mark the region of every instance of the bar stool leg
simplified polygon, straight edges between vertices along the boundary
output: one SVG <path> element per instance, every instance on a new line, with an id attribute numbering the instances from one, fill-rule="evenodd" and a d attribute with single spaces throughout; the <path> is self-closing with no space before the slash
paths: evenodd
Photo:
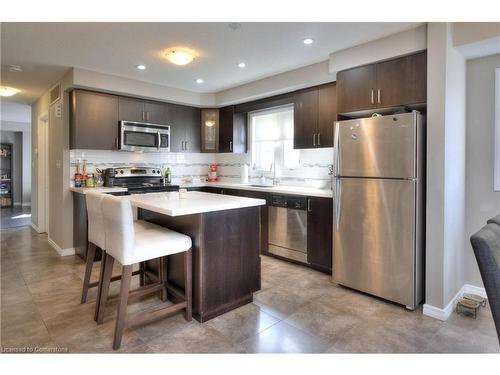
<path id="1" fill-rule="evenodd" d="M 92 270 L 96 251 L 96 245 L 90 242 L 89 242 L 87 254 L 85 273 L 84 277 L 82 293 L 81 300 L 81 304 L 83 304 L 87 302 L 87 297 L 91 275 Z"/>
<path id="2" fill-rule="evenodd" d="M 101 292 L 99 297 L 97 315 L 97 324 L 102 324 L 104 317 L 105 308 L 106 302 L 108 298 L 110 284 L 114 261 L 113 257 L 106 253 L 106 257 L 102 279 L 101 284 L 102 282 Z"/>
<path id="3" fill-rule="evenodd" d="M 187 304 L 185 312 L 185 318 L 188 322 L 192 320 L 192 249 L 190 249 L 184 253 L 184 261 L 185 289 L 185 297 Z"/>
<path id="4" fill-rule="evenodd" d="M 139 266 L 139 270 L 140 286 L 144 286 L 145 284 L 145 262 L 140 262 Z"/>
<path id="5" fill-rule="evenodd" d="M 132 274 L 133 265 L 127 265 L 123 266 L 121 283 L 120 290 L 119 304 L 118 309 L 114 336 L 113 349 L 116 350 L 120 348 L 124 329 L 126 321 L 126 310 L 127 306 L 131 280 Z"/>
<path id="6" fill-rule="evenodd" d="M 167 275 L 167 261 L 168 257 L 166 256 L 164 257 L 159 258 L 159 278 L 163 285 L 163 287 L 160 292 L 160 299 L 165 303 L 168 299 L 168 294 L 166 285 L 168 280 Z"/>

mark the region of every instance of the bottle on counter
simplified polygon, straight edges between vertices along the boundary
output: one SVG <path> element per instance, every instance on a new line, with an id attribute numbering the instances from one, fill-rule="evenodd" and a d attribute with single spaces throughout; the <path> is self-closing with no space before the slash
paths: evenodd
<path id="1" fill-rule="evenodd" d="M 86 175 L 85 186 L 88 187 L 95 187 L 95 183 L 94 174 L 90 173 Z"/>
<path id="2" fill-rule="evenodd" d="M 172 173 L 170 167 L 166 167 L 168 168 L 165 171 L 164 178 L 164 182 L 165 184 L 169 184 L 171 183 Z"/>

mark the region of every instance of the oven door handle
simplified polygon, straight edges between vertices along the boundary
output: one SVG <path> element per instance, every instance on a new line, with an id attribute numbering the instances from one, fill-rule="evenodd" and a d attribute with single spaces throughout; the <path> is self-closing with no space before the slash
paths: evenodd
<path id="1" fill-rule="evenodd" d="M 161 134 L 159 130 L 157 133 L 158 138 L 157 143 L 157 149 L 160 150 L 161 144 Z"/>

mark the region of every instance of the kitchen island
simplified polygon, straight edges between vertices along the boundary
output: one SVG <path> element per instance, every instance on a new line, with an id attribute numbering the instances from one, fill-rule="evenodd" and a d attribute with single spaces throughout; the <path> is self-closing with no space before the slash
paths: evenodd
<path id="1" fill-rule="evenodd" d="M 193 243 L 193 316 L 201 323 L 252 301 L 254 292 L 260 289 L 260 207 L 266 204 L 265 200 L 215 194 L 194 191 L 185 193 L 185 198 L 180 200 L 178 192 L 158 193 L 124 196 L 123 199 L 129 199 L 132 205 L 138 209 L 138 214 L 140 218 L 190 236 Z M 166 279 L 170 287 L 168 298 L 175 300 L 177 290 L 184 288 L 182 255 L 170 255 L 167 261 L 160 265 L 158 261 L 146 264 L 147 275 L 154 278 L 161 266 L 166 272 Z"/>

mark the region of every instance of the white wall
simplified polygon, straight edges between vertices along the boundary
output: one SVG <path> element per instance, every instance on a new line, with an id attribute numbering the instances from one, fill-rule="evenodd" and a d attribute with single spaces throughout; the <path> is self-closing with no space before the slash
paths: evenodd
<path id="1" fill-rule="evenodd" d="M 427 27 L 424 25 L 419 27 L 395 34 L 379 39 L 330 54 L 329 63 L 329 69 L 332 74 L 336 74 L 339 71 L 347 69 L 352 67 L 359 66 L 403 55 L 409 54 L 426 49 L 427 45 Z"/>
<path id="2" fill-rule="evenodd" d="M 322 62 L 310 65 L 283 73 L 255 81 L 226 90 L 221 91 L 215 94 L 215 99 L 217 106 L 221 106 L 249 101 L 261 98 L 288 92 L 324 83 L 335 81 L 337 75 L 329 73 L 327 60 Z"/>
<path id="3" fill-rule="evenodd" d="M 452 47 L 452 25 L 444 23 L 430 23 L 428 27 L 428 50 L 427 165 L 426 266 L 426 305 L 445 310 L 464 283 L 462 252 L 463 246 L 465 195 L 465 59 Z"/>
<path id="4" fill-rule="evenodd" d="M 474 255 L 469 240 L 470 236 L 484 226 L 488 219 L 500 213 L 500 192 L 495 192 L 493 188 L 494 152 L 495 88 L 495 69 L 500 67 L 500 54 L 467 61 L 467 137 L 466 192 L 466 213 L 465 250 L 465 275 L 466 283 L 477 286 L 482 286 L 482 282 Z"/>

